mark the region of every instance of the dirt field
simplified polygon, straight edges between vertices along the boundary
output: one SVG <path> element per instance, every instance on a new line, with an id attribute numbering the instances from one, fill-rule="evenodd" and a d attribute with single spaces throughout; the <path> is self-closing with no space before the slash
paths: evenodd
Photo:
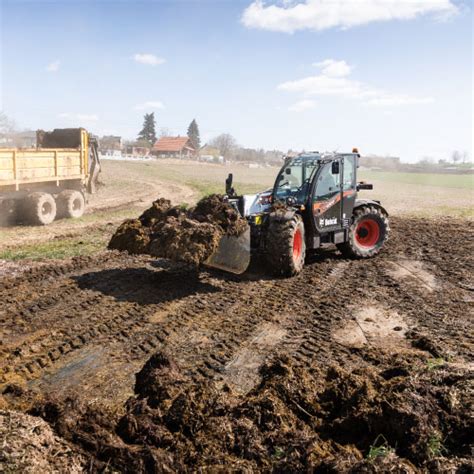
<path id="1" fill-rule="evenodd" d="M 424 220 L 394 218 L 392 238 L 385 252 L 371 261 L 344 260 L 337 252 L 324 252 L 314 257 L 299 277 L 276 281 L 255 273 L 236 279 L 213 272 L 190 273 L 186 267 L 142 257 L 132 257 L 109 252 L 30 270 L 16 277 L 5 277 L 0 288 L 2 408 L 41 414 L 82 455 L 90 457 L 95 470 L 113 462 L 124 470 L 145 469 L 151 462 L 156 470 L 224 466 L 247 470 L 368 469 L 379 465 L 404 466 L 411 473 L 419 469 L 440 470 L 453 466 L 469 468 L 472 421 L 469 417 L 468 393 L 472 383 L 472 311 L 474 283 L 472 279 L 473 232 L 460 219 Z M 155 353 L 148 366 L 135 381 L 135 375 Z"/>
<path id="2" fill-rule="evenodd" d="M 382 199 L 392 215 L 390 242 L 379 256 L 369 261 L 347 260 L 332 248 L 313 255 L 301 275 L 290 279 L 271 279 L 257 262 L 249 273 L 239 278 L 210 270 L 198 272 L 184 265 L 145 256 L 132 256 L 103 249 L 122 218 L 136 216 L 158 195 L 166 195 L 176 203 L 193 202 L 205 193 L 219 190 L 227 171 L 224 167 L 125 163 L 105 162 L 106 187 L 88 215 L 78 221 L 60 221 L 45 229 L 22 227 L 1 229 L 0 312 L 0 435 L 16 439 L 0 457 L 0 470 L 34 472 L 38 468 L 61 472 L 109 472 L 233 471 L 244 472 L 473 472 L 472 456 L 473 336 L 472 330 L 474 233 L 471 221 L 463 218 L 472 203 L 472 189 L 382 181 L 371 195 Z M 270 185 L 276 170 L 237 169 L 235 179 L 248 192 Z M 139 186 L 145 174 L 149 187 Z"/>

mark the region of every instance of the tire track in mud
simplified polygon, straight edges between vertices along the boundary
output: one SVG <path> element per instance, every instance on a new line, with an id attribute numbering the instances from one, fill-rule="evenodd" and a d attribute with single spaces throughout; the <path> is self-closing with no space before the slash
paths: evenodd
<path id="1" fill-rule="evenodd" d="M 468 334 L 466 315 L 470 305 L 460 299 L 468 291 L 456 286 L 470 264 L 451 272 L 448 268 L 441 290 L 431 291 L 408 280 L 398 280 L 389 274 L 392 263 L 403 254 L 403 248 L 395 247 L 372 260 L 354 261 L 341 259 L 336 253 L 321 256 L 308 264 L 300 275 L 290 279 L 267 279 L 261 275 L 251 279 L 224 276 L 215 271 L 193 276 L 183 267 L 155 268 L 151 259 L 110 253 L 93 258 L 79 258 L 70 263 L 33 270 L 21 276 L 1 280 L 0 296 L 5 304 L 0 311 L 0 321 L 10 328 L 0 349 L 3 358 L 0 373 L 0 384 L 6 384 L 16 376 L 27 381 L 41 380 L 44 375 L 55 373 L 88 347 L 103 347 L 108 357 L 130 362 L 130 377 L 153 352 L 164 350 L 176 359 L 185 374 L 197 383 L 232 381 L 234 364 L 243 362 L 243 374 L 254 378 L 260 366 L 273 355 L 288 354 L 296 366 L 307 367 L 316 361 L 324 364 L 352 357 L 350 350 L 331 339 L 334 326 L 351 318 L 354 307 L 374 301 L 407 317 L 423 331 L 436 333 L 438 339 L 457 338 L 462 341 L 455 350 L 462 355 L 472 354 L 472 338 Z M 423 261 L 428 262 L 437 275 L 439 260 L 426 257 Z M 275 331 L 279 336 L 267 342 L 266 331 Z M 245 367 L 245 358 L 253 355 L 252 363 Z M 86 376 L 93 378 L 95 367 Z M 448 321 L 446 330 L 439 326 Z"/>
<path id="2" fill-rule="evenodd" d="M 26 297 L 26 307 L 22 308 L 20 300 L 15 307 L 16 312 L 9 307 L 10 316 L 20 316 L 27 324 L 29 328 L 44 325 L 48 316 L 54 315 L 56 321 L 49 321 L 50 324 L 57 322 L 57 327 L 45 334 L 45 330 L 31 333 L 25 341 L 15 345 L 10 344 L 2 350 L 9 355 L 4 359 L 0 375 L 0 383 L 6 383 L 13 372 L 28 381 L 40 377 L 44 371 L 60 363 L 60 359 L 88 344 L 100 342 L 109 344 L 114 341 L 129 345 L 129 336 L 136 332 L 150 330 L 151 326 L 147 319 L 158 309 L 165 310 L 167 303 L 145 305 L 125 301 L 136 299 L 138 295 L 143 296 L 143 288 L 132 284 L 128 291 L 121 292 L 121 301 L 109 295 L 89 289 L 80 289 L 74 281 L 69 278 L 70 268 L 66 267 L 68 276 L 58 282 L 54 281 L 49 288 L 55 295 L 46 298 L 42 304 L 36 304 Z M 166 295 L 167 289 L 172 291 L 183 279 L 182 272 L 169 272 L 162 278 L 160 291 Z M 151 273 L 150 286 L 161 278 L 156 278 L 161 272 Z M 109 286 L 114 287 L 116 281 L 111 281 Z M 102 282 L 100 286 L 107 287 L 107 282 Z M 81 274 L 73 276 L 81 279 Z M 38 284 L 41 288 L 44 281 Z"/>

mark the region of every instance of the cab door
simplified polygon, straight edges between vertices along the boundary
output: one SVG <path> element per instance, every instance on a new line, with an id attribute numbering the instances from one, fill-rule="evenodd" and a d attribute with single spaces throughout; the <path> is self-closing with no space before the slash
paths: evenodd
<path id="1" fill-rule="evenodd" d="M 342 219 L 341 223 L 343 228 L 348 228 L 351 224 L 353 209 L 356 197 L 356 174 L 357 160 L 356 155 L 345 155 L 342 160 Z"/>
<path id="2" fill-rule="evenodd" d="M 336 160 L 332 162 L 324 164 L 319 171 L 314 188 L 312 199 L 312 210 L 316 229 L 320 234 L 336 230 L 341 228 L 342 210 L 342 201 L 341 160 Z"/>

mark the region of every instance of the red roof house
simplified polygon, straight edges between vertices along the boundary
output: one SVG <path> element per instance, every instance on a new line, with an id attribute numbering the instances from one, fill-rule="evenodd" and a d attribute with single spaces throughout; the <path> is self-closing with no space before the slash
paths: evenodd
<path id="1" fill-rule="evenodd" d="M 157 156 L 160 157 L 189 158 L 196 155 L 196 151 L 188 137 L 161 137 L 155 144 L 152 149 L 152 153 Z"/>

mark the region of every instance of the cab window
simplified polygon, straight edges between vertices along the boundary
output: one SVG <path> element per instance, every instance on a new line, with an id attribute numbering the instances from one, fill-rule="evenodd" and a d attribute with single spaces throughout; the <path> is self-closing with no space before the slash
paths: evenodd
<path id="1" fill-rule="evenodd" d="M 345 191 L 355 189 L 355 164 L 356 164 L 354 156 L 344 156 L 343 173 L 343 190 Z"/>
<path id="2" fill-rule="evenodd" d="M 317 181 L 315 192 L 315 196 L 314 200 L 317 201 L 326 200 L 331 198 L 337 194 L 340 190 L 340 174 L 332 174 L 332 167 L 331 163 L 326 163 L 323 167 Z"/>

